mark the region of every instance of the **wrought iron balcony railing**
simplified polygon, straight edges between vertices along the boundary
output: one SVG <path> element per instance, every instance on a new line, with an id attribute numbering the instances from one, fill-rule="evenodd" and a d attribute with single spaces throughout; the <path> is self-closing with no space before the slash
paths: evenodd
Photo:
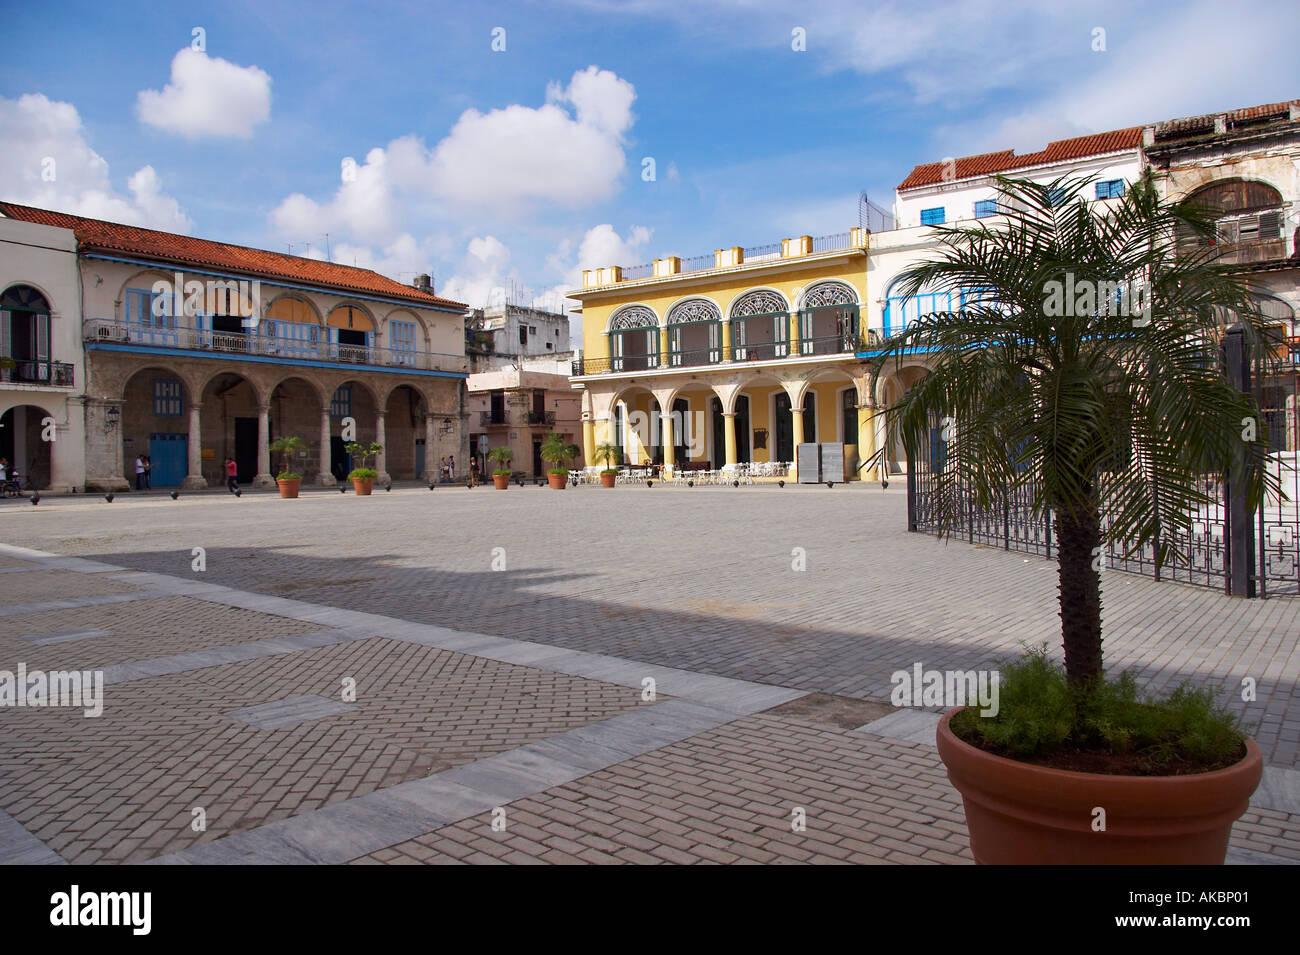
<path id="1" fill-rule="evenodd" d="M 0 381 L 42 385 L 57 387 L 73 387 L 75 383 L 75 367 L 69 363 L 46 360 L 37 360 L 15 359 L 15 366 L 11 368 L 0 368 Z"/>
<path id="2" fill-rule="evenodd" d="M 503 412 L 480 411 L 480 426 L 505 425 L 510 424 L 507 414 Z"/>
<path id="3" fill-rule="evenodd" d="M 531 411 L 525 412 L 525 423 L 528 425 L 537 425 L 554 426 L 556 419 L 556 413 L 553 411 L 545 411 L 541 412 Z"/>
<path id="4" fill-rule="evenodd" d="M 677 368 L 719 366 L 740 362 L 789 359 L 811 356 L 853 354 L 868 345 L 879 345 L 879 336 L 871 332 L 867 343 L 856 333 L 847 332 L 840 334 L 791 341 L 758 343 L 734 347 L 730 361 L 725 359 L 721 348 L 708 348 L 669 353 L 662 362 L 657 355 L 639 355 L 610 358 L 582 358 L 571 363 L 571 375 L 575 377 L 599 374 Z"/>
<path id="5" fill-rule="evenodd" d="M 295 361 L 320 361 L 330 363 L 360 364 L 468 374 L 468 357 L 459 355 L 288 338 L 262 334 L 148 325 L 111 319 L 87 319 L 83 324 L 83 340 L 88 343 L 124 344 L 272 357 L 291 364 Z"/>

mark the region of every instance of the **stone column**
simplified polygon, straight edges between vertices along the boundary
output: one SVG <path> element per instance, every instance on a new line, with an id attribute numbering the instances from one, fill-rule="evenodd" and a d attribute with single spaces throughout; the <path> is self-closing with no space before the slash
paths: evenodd
<path id="1" fill-rule="evenodd" d="M 85 401 L 85 453 L 86 487 L 88 491 L 113 491 L 126 490 L 132 486 L 123 474 L 121 413 L 124 405 L 123 400 L 87 397 Z M 120 413 L 115 416 L 107 414 L 114 407 Z"/>
<path id="2" fill-rule="evenodd" d="M 257 472 L 253 481 L 253 486 L 258 488 L 275 487 L 275 481 L 270 472 L 269 433 L 269 406 L 259 406 L 258 415 Z"/>
<path id="3" fill-rule="evenodd" d="M 868 461 L 876 452 L 877 448 L 875 432 L 875 411 L 870 402 L 858 407 L 859 461 Z M 880 470 L 875 466 L 870 466 L 861 472 L 863 480 L 879 480 Z"/>
<path id="4" fill-rule="evenodd" d="M 720 357 L 722 361 L 729 361 L 733 359 L 733 345 L 732 322 L 724 320 L 721 324 L 722 328 L 721 335 L 721 353 Z"/>
<path id="5" fill-rule="evenodd" d="M 374 466 L 379 475 L 375 480 L 376 486 L 384 487 L 392 480 L 386 470 L 386 451 L 381 449 L 375 457 Z M 382 410 L 376 413 L 376 436 L 375 441 L 381 446 L 386 445 L 385 414 Z"/>
<path id="6" fill-rule="evenodd" d="M 674 425 L 671 413 L 661 413 L 661 432 L 664 454 L 664 463 L 667 468 L 675 467 L 675 438 Z"/>
<path id="7" fill-rule="evenodd" d="M 194 490 L 208 488 L 208 483 L 202 475 L 202 449 L 201 404 L 192 401 L 189 410 L 189 427 L 187 447 L 187 474 L 181 484 L 181 489 Z"/>
<path id="8" fill-rule="evenodd" d="M 736 434 L 735 427 L 735 412 L 723 412 L 725 440 L 725 447 L 726 465 L 734 467 L 738 463 Z"/>
<path id="9" fill-rule="evenodd" d="M 320 449 L 318 463 L 317 484 L 321 486 L 332 486 L 337 482 L 330 470 L 331 452 L 331 434 L 330 409 L 328 405 L 321 410 L 320 425 Z"/>
<path id="10" fill-rule="evenodd" d="M 790 469 L 790 477 L 792 481 L 797 483 L 798 477 L 798 446 L 804 442 L 804 425 L 802 408 L 791 407 L 792 422 L 793 463 Z"/>
<path id="11" fill-rule="evenodd" d="M 425 456 L 424 465 L 420 477 L 429 483 L 436 483 L 438 476 L 435 470 L 437 458 L 435 456 L 435 438 L 436 430 L 435 415 L 430 413 L 425 415 Z"/>
<path id="12" fill-rule="evenodd" d="M 596 464 L 595 453 L 596 444 L 595 433 L 595 423 L 593 419 L 589 417 L 584 419 L 582 423 L 583 435 L 583 439 L 584 461 L 588 466 Z"/>

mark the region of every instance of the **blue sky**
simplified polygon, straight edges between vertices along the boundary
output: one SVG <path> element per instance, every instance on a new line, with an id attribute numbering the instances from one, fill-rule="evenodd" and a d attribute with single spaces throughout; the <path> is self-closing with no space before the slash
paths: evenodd
<path id="1" fill-rule="evenodd" d="M 316 257 L 330 254 L 409 282 L 417 271 L 434 271 L 439 292 L 480 306 L 512 287 L 515 300 L 555 303 L 583 267 L 640 263 L 667 254 L 696 255 L 724 245 L 767 243 L 788 235 L 836 233 L 856 224 L 859 190 L 888 208 L 896 185 L 916 163 L 1004 148 L 1031 151 L 1056 138 L 1295 97 L 1300 91 L 1293 41 L 1300 32 L 1300 7 L 1291 0 L 1234 3 L 1230 18 L 1217 3 L 877 2 L 664 2 L 434 3 L 22 4 L 3 1 L 8 54 L 0 71 L 0 125 L 8 145 L 0 162 L 0 198 Z M 654 159 L 655 180 L 643 179 L 645 158 Z"/>

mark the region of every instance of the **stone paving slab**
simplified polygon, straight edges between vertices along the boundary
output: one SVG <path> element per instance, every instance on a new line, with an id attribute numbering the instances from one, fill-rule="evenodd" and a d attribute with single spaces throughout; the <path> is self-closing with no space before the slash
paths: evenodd
<path id="1" fill-rule="evenodd" d="M 420 624 L 489 636 L 519 639 L 687 672 L 879 701 L 889 700 L 890 674 L 919 662 L 946 670 L 992 667 L 1025 644 L 1059 644 L 1054 563 L 1034 557 L 905 533 L 905 494 L 892 484 L 887 492 L 876 486 L 698 488 L 694 489 L 580 488 L 561 494 L 529 487 L 510 494 L 432 494 L 399 488 L 377 500 L 319 494 L 283 508 L 270 497 L 255 507 L 274 521 L 233 521 L 231 515 L 250 502 L 186 499 L 183 522 L 141 524 L 124 510 L 71 500 L 7 515 L 5 540 L 168 576 L 188 577 L 191 547 L 206 546 L 209 563 L 203 581 L 313 606 L 318 628 L 339 625 L 327 608 L 350 613 L 361 607 Z M 1257 702 L 1234 701 L 1272 765 L 1300 769 L 1300 599 L 1245 601 L 1208 590 L 1107 571 L 1102 580 L 1108 667 L 1131 670 L 1144 687 L 1166 692 L 1187 679 L 1237 688 L 1245 675 L 1258 680 Z M 363 510 L 371 533 L 366 541 L 320 536 L 319 528 L 355 518 Z M 492 547 L 506 547 L 509 570 L 491 571 Z M 806 551 L 806 572 L 792 570 L 792 548 Z M 165 500 L 153 514 L 182 513 Z"/>
<path id="2" fill-rule="evenodd" d="M 899 502 L 855 488 L 776 497 L 783 523 L 755 522 L 769 493 L 704 489 L 706 494 L 646 496 L 579 494 L 516 502 L 480 495 L 413 507 L 397 492 L 366 511 L 376 544 L 318 538 L 311 527 L 355 511 L 316 499 L 297 536 L 278 523 L 273 538 L 249 521 L 231 535 L 230 507 L 188 506 L 183 534 L 160 524 L 137 531 L 105 508 L 54 508 L 39 518 L 42 546 L 84 548 L 60 573 L 139 589 L 133 602 L 63 607 L 58 613 L 146 610 L 172 600 L 294 624 L 297 631 L 121 662 L 104 723 L 59 711 L 0 713 L 0 811 L 8 810 L 20 843 L 72 861 L 247 862 L 824 862 L 947 863 L 969 861 L 961 806 L 932 747 L 934 713 L 902 710 L 859 726 L 805 701 L 837 693 L 863 700 L 888 699 L 888 673 L 911 665 L 977 667 L 1050 622 L 1050 566 L 1011 555 L 926 541 L 887 529 Z M 1260 737 L 1272 759 L 1260 797 L 1234 829 L 1230 862 L 1272 864 L 1300 860 L 1300 830 L 1286 758 L 1296 727 L 1287 701 L 1295 694 L 1297 601 L 1244 602 L 1111 574 L 1104 580 L 1109 660 L 1135 661 L 1152 681 L 1261 674 Z M 278 730 L 255 730 L 222 714 L 299 695 L 337 700 L 342 676 L 357 680 L 357 709 Z M 45 552 L 0 545 L 0 560 L 61 561 Z M 211 807 L 208 833 L 189 832 L 189 809 L 201 799 Z M 193 542 L 208 547 L 209 573 L 193 576 L 188 568 Z M 509 548 L 511 572 L 488 571 L 487 555 L 498 543 Z M 808 548 L 809 573 L 790 573 L 790 546 Z M 114 637 L 45 647 L 90 652 Z M 544 526 L 526 517 L 543 499 L 554 512 Z M 745 525 L 743 550 L 727 547 L 738 518 Z M 860 543 L 876 556 L 865 565 L 849 552 Z M 647 676 L 655 681 L 656 703 L 640 697 Z M 693 528 L 689 541 L 663 531 L 679 524 Z M 497 809 L 505 809 L 506 832 L 491 827 Z M 796 809 L 806 814 L 806 830 L 790 825 Z"/>
<path id="3" fill-rule="evenodd" d="M 355 706 L 314 694 L 304 694 L 232 711 L 224 715 L 261 729 L 273 730 L 291 727 L 342 713 L 357 710 Z"/>

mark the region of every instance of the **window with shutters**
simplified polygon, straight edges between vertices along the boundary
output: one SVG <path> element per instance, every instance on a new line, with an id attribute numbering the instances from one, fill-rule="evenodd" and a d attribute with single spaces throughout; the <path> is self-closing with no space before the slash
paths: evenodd
<path id="1" fill-rule="evenodd" d="M 983 200 L 977 201 L 974 205 L 974 214 L 975 218 L 982 218 L 994 216 L 998 213 L 997 200 Z"/>
<path id="2" fill-rule="evenodd" d="M 945 221 L 945 212 L 944 207 L 934 207 L 936 208 L 925 209 L 921 211 L 921 225 L 926 226 L 942 225 Z"/>
<path id="3" fill-rule="evenodd" d="M 157 378 L 152 380 L 153 413 L 155 417 L 182 417 L 182 385 L 179 379 L 167 379 Z"/>

